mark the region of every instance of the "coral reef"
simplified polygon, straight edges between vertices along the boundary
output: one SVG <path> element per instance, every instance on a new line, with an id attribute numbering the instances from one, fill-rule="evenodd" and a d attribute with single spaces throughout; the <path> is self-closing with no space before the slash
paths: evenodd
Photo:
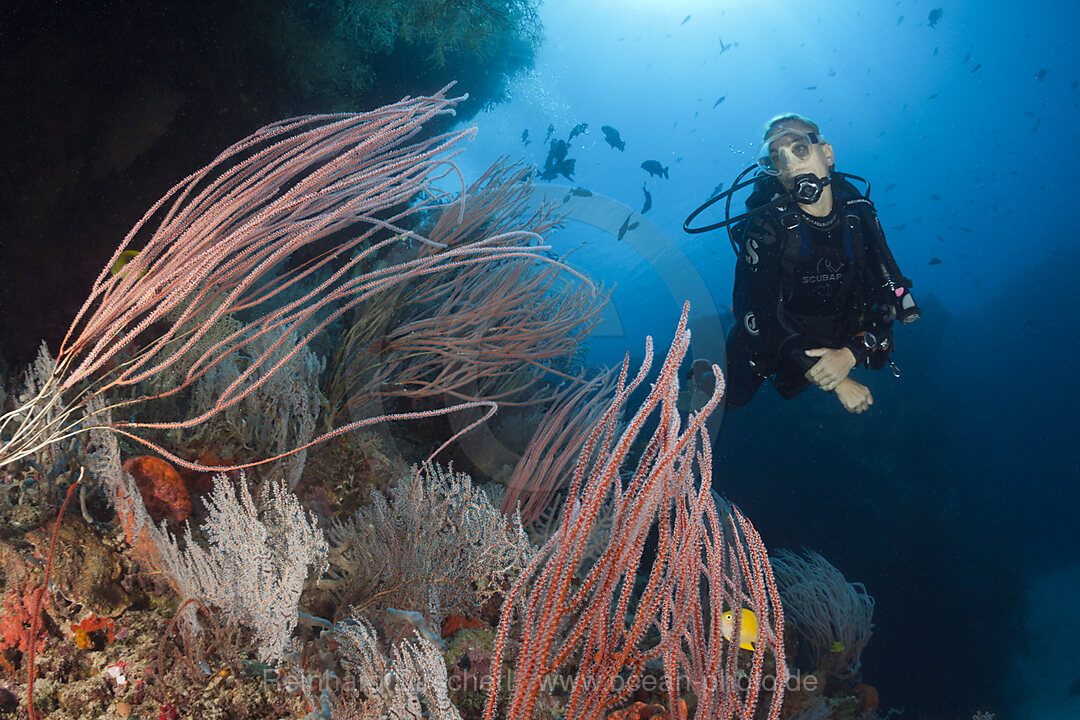
<path id="1" fill-rule="evenodd" d="M 423 613 L 429 626 L 439 628 L 448 613 L 472 614 L 525 565 L 534 553 L 519 522 L 502 515 L 468 476 L 430 464 L 415 468 L 398 482 L 387 498 L 381 493 L 372 493 L 372 503 L 344 521 L 335 521 L 330 531 L 329 575 L 321 581 L 320 586 L 331 590 L 340 607 L 374 614 L 390 606 Z"/>
<path id="2" fill-rule="evenodd" d="M 145 241 L 120 274 L 102 271 L 55 360 L 43 351 L 20 392 L 0 396 L 0 463 L 5 469 L 0 671 L 32 717 L 283 717 L 316 720 L 383 717 L 478 718 L 504 706 L 520 718 L 779 717 L 786 677 L 783 615 L 762 541 L 744 514 L 713 494 L 704 419 L 720 400 L 718 388 L 702 412 L 683 420 L 677 410 L 679 366 L 690 345 L 685 313 L 659 377 L 629 422 L 622 417 L 633 392 L 648 385 L 651 359 L 630 379 L 627 365 L 587 383 L 582 349 L 604 296 L 588 281 L 560 284 L 563 267 L 532 244 L 555 222 L 546 210 L 524 219 L 517 210 L 528 189 L 524 170 L 499 164 L 461 195 L 439 195 L 428 180 L 443 169 L 446 151 L 467 134 L 428 135 L 421 123 L 451 110 L 454 100 L 441 93 L 363 115 L 305 117 L 265 127 L 180 184 L 148 212 L 115 253 L 118 258 L 136 236 Z M 364 38 L 389 54 L 422 49 L 432 67 L 461 55 L 483 61 L 529 39 L 531 2 L 340 4 L 383 33 Z M 465 431 L 431 422 L 463 407 L 489 418 L 501 402 L 553 407 L 513 486 L 539 495 L 537 524 L 551 531 L 537 550 L 517 516 L 502 512 L 468 475 L 433 460 Z M 362 378 L 399 404 L 391 414 L 317 426 L 319 384 L 332 374 L 311 346 L 349 311 L 400 318 L 392 326 L 361 320 Z M 546 691 L 549 671 L 599 681 Z M 308 6 L 285 24 L 311 22 L 338 4 Z M 508 422 L 521 437 L 542 422 L 538 411 Z M 646 675 L 669 683 L 656 692 L 619 685 Z M 872 711 L 866 688 L 833 705 Z M 543 506 L 561 483 L 566 485 L 562 510 Z M 408 349 L 398 355 L 369 352 L 372 343 Z M 155 138 L 169 122 L 163 115 L 144 129 Z M 115 153 L 106 168 L 136 160 Z M 559 454 L 558 462 L 531 464 L 546 453 Z M 189 472 L 183 476 L 145 447 Z M 779 685 L 761 691 L 766 675 Z M 504 663 L 517 671 L 503 682 Z"/>

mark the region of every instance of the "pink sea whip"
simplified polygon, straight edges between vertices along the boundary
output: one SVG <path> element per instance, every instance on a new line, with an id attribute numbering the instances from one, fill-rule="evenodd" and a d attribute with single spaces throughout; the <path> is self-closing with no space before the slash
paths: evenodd
<path id="1" fill-rule="evenodd" d="M 181 181 L 150 209 L 123 240 L 95 282 L 61 344 L 54 367 L 19 408 L 0 416 L 0 467 L 25 459 L 58 441 L 103 427 L 143 443 L 181 466 L 196 467 L 140 436 L 138 430 L 191 428 L 244 398 L 292 358 L 302 346 L 341 314 L 397 284 L 449 269 L 520 257 L 539 257 L 542 245 L 505 247 L 495 233 L 451 248 L 411 232 L 402 221 L 448 199 L 431 182 L 458 172 L 451 162 L 457 143 L 473 134 L 473 128 L 420 138 L 422 124 L 437 116 L 451 114 L 458 99 L 447 97 L 448 87 L 430 97 L 408 98 L 367 113 L 306 116 L 269 124 L 221 153 L 213 162 Z M 238 378 L 220 393 L 211 408 L 199 416 L 167 422 L 109 421 L 110 410 L 180 393 L 221 360 L 236 353 L 254 354 Z M 109 393 L 132 387 L 175 366 L 224 314 L 241 311 L 248 315 L 247 323 L 193 359 L 185 358 L 181 381 L 163 392 L 116 401 Z M 363 263 L 402 238 L 431 247 L 430 253 L 386 267 L 363 271 Z M 357 421 L 316 438 L 305 447 L 338 434 L 391 417 L 412 417 L 412 412 Z M 118 274 L 109 271 L 127 250 L 139 251 Z M 259 355 L 251 352 L 252 342 L 265 334 L 274 341 Z M 303 248 L 311 254 L 286 272 L 279 270 Z M 275 352 L 293 331 L 300 339 L 285 355 Z M 430 415 L 479 405 L 464 403 Z M 520 230 L 509 234 L 539 238 Z"/>
<path id="2" fill-rule="evenodd" d="M 607 295 L 588 278 L 555 261 L 539 263 L 531 256 L 518 256 L 425 277 L 402 288 L 399 302 L 404 312 L 388 320 L 373 312 L 362 313 L 350 330 L 341 364 L 343 377 L 330 393 L 355 416 L 369 415 L 372 404 L 392 398 L 453 398 L 454 402 L 495 401 L 504 406 L 546 403 L 563 392 L 544 383 L 552 377 L 575 381 L 557 368 L 558 361 L 579 356 L 581 346 L 597 322 Z M 464 247 L 480 237 L 497 235 L 501 252 L 519 250 L 523 242 L 521 227 L 542 237 L 557 224 L 548 208 L 527 211 L 532 168 L 499 160 L 467 188 L 461 211 L 455 206 L 440 214 L 426 238 L 450 249 Z M 422 257 L 441 251 L 428 247 L 418 249 Z"/>

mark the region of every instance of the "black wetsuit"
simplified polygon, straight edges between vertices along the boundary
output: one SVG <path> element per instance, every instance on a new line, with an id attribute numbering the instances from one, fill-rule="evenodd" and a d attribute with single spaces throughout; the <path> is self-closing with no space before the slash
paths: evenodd
<path id="1" fill-rule="evenodd" d="M 805 374 L 819 359 L 805 355 L 806 348 L 848 348 L 853 352 L 857 366 L 866 363 L 868 352 L 860 333 L 871 330 L 879 338 L 889 329 L 872 320 L 871 303 L 883 282 L 867 269 L 867 250 L 861 226 L 867 222 L 878 223 L 871 207 L 865 200 L 849 206 L 849 202 L 859 197 L 849 183 L 834 183 L 834 211 L 825 218 L 815 218 L 790 205 L 754 215 L 734 230 L 742 240 L 735 274 L 734 309 L 736 323 L 728 337 L 725 407 L 732 410 L 749 402 L 764 379 L 771 377 L 774 386 L 783 398 L 792 398 L 810 386 Z M 747 205 L 762 204 L 761 194 L 756 192 Z"/>

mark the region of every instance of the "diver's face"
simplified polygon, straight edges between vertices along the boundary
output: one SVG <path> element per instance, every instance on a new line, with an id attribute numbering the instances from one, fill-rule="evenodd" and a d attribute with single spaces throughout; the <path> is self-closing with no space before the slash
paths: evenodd
<path id="1" fill-rule="evenodd" d="M 783 134 L 784 128 L 778 127 L 773 134 L 781 133 L 768 146 L 770 162 L 779 170 L 778 178 L 787 189 L 791 189 L 795 177 L 809 172 L 820 178 L 828 177 L 830 168 L 834 165 L 833 150 L 829 143 L 810 143 L 805 133 L 797 128 L 790 128 L 796 131 L 788 134 Z"/>

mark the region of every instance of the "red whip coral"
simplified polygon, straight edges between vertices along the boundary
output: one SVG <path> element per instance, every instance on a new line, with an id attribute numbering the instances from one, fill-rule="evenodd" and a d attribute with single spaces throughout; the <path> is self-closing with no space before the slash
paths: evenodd
<path id="1" fill-rule="evenodd" d="M 507 592 L 496 640 L 492 671 L 501 672 L 512 632 L 520 637 L 511 690 L 504 709 L 498 709 L 501 694 L 497 682 L 489 687 L 484 720 L 532 720 L 539 704 L 551 695 L 549 677 L 569 673 L 574 682 L 562 714 L 575 720 L 601 720 L 626 703 L 651 661 L 663 663 L 670 715 L 676 720 L 687 720 L 679 686 L 686 685 L 696 698 L 695 720 L 750 720 L 757 715 L 768 655 L 770 672 L 775 668 L 775 691 L 767 692 L 759 715 L 778 720 L 787 676 L 783 638 L 783 612 L 765 548 L 755 529 L 739 510 L 711 494 L 711 446 L 704 422 L 719 403 L 724 388 L 719 366 L 712 369 L 718 380 L 710 400 L 683 425 L 678 411 L 679 369 L 690 344 L 686 305 L 671 348 L 645 400 L 625 425 L 620 421 L 629 397 L 646 381 L 652 362 L 652 339 L 647 338 L 644 364 L 635 378 L 628 379 L 629 356 L 622 364 L 614 399 L 590 430 L 581 451 L 565 500 L 567 509 L 556 532 L 536 554 Z M 726 608 L 743 608 L 756 619 L 754 650 L 748 651 L 724 635 L 722 615 Z M 594 532 L 605 533 L 605 548 L 598 559 L 585 566 L 585 548 Z M 605 504 L 613 506 L 612 527 L 603 529 L 596 522 Z M 645 562 L 645 544 L 654 527 L 656 538 L 652 562 Z M 731 637 L 741 637 L 741 614 L 735 614 Z M 630 454 L 640 438 L 646 442 L 635 464 Z M 647 428 L 651 415 L 659 418 L 650 437 Z M 584 580 L 578 580 L 580 568 L 588 571 Z M 639 571 L 645 571 L 644 584 L 638 584 Z"/>

